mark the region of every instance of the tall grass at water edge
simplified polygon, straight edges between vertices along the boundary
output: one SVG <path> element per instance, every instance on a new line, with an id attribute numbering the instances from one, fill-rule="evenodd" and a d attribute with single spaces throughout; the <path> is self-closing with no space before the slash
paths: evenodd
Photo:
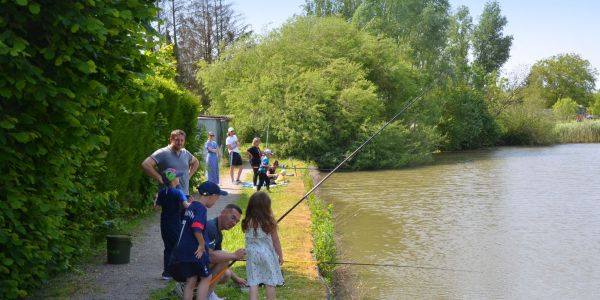
<path id="1" fill-rule="evenodd" d="M 558 137 L 560 143 L 600 143 L 600 120 L 586 120 L 582 122 L 576 122 L 560 123 L 556 124 L 554 130 Z"/>

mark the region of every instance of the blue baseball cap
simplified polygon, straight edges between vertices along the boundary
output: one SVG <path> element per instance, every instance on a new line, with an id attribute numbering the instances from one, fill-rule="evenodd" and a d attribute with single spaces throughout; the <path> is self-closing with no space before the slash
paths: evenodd
<path id="1" fill-rule="evenodd" d="M 218 185 L 214 183 L 209 181 L 206 181 L 201 184 L 197 188 L 200 195 L 208 196 L 212 195 L 217 194 L 224 196 L 228 194 L 228 192 L 221 190 L 219 186 Z"/>

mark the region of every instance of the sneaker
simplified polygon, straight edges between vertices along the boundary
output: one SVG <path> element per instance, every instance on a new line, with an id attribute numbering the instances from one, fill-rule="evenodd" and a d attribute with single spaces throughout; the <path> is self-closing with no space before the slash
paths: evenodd
<path id="1" fill-rule="evenodd" d="M 236 184 L 241 184 L 242 182 L 238 179 L 237 181 L 236 179 Z"/>
<path id="2" fill-rule="evenodd" d="M 178 296 L 182 298 L 184 294 L 185 284 L 180 282 L 177 282 L 173 290 L 173 293 Z"/>
<path id="3" fill-rule="evenodd" d="M 163 272 L 162 275 L 161 274 L 163 280 L 171 280 L 172 278 L 172 276 L 166 272 Z"/>
<path id="4" fill-rule="evenodd" d="M 221 298 L 217 296 L 215 292 L 213 291 L 207 298 L 207 300 L 225 300 L 225 298 Z"/>

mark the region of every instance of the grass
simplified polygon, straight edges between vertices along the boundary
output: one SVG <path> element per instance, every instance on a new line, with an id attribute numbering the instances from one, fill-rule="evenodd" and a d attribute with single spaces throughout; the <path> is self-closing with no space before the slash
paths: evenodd
<path id="1" fill-rule="evenodd" d="M 585 120 L 582 122 L 577 122 L 559 123 L 555 125 L 555 130 L 561 143 L 600 143 L 600 120 Z"/>
<path id="2" fill-rule="evenodd" d="M 305 261 L 314 261 L 311 252 L 313 246 L 311 234 L 311 213 L 307 203 L 302 203 L 287 216 L 279 225 L 279 232 L 285 261 L 282 267 L 285 281 L 285 286 L 276 289 L 277 299 L 322 299 L 326 297 L 325 285 L 318 275 L 315 263 Z M 303 196 L 305 189 L 302 173 L 298 172 L 295 176 L 288 177 L 289 184 L 271 189 L 272 207 L 276 218 L 282 215 Z M 233 251 L 244 247 L 244 236 L 239 225 L 238 225 L 231 230 L 224 232 L 224 240 L 223 244 L 224 250 Z M 225 297 L 230 300 L 237 299 L 248 299 L 248 294 L 231 284 L 217 286 L 216 292 L 219 297 Z M 179 299 L 170 293 L 175 283 L 171 283 L 167 287 L 152 294 L 150 299 Z M 246 188 L 240 196 L 237 204 L 245 210 L 249 196 L 255 191 Z M 241 277 L 246 278 L 245 262 L 236 262 L 232 267 L 233 271 Z M 293 163 L 298 165 L 298 161 L 287 161 L 279 160 L 281 164 L 289 165 Z M 260 297 L 264 298 L 264 289 L 260 288 Z M 293 173 L 292 169 L 287 167 L 288 174 Z"/>

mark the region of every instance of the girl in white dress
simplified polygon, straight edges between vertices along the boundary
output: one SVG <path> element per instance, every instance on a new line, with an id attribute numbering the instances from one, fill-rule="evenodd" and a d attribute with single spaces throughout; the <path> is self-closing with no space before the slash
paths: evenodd
<path id="1" fill-rule="evenodd" d="M 245 233 L 247 262 L 246 266 L 247 272 L 247 283 L 249 286 L 249 295 L 251 300 L 258 300 L 258 285 L 262 282 L 266 287 L 266 295 L 268 300 L 275 299 L 275 286 L 283 284 L 283 279 L 280 266 L 283 262 L 283 258 L 282 251 L 277 229 L 277 223 L 273 215 L 271 207 L 271 198 L 264 192 L 256 192 L 250 197 L 246 211 L 246 215 L 242 222 L 242 229 Z"/>

